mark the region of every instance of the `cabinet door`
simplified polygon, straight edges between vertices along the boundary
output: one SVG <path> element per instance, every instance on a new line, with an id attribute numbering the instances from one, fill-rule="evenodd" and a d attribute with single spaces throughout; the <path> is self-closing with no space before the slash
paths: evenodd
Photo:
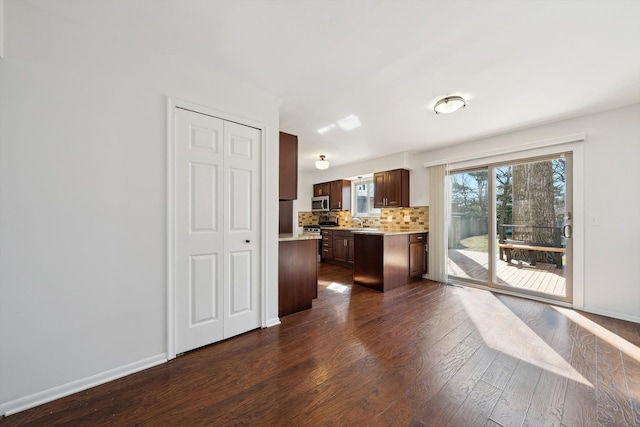
<path id="1" fill-rule="evenodd" d="M 329 183 L 322 183 L 318 184 L 314 184 L 313 189 L 313 195 L 314 197 L 321 196 L 325 196 L 330 194 L 330 188 Z"/>
<path id="2" fill-rule="evenodd" d="M 279 200 L 297 200 L 297 181 L 298 159 L 298 141 L 297 136 L 281 132 L 279 134 Z"/>
<path id="3" fill-rule="evenodd" d="M 342 183 L 341 179 L 336 181 L 333 181 L 329 183 L 330 190 L 329 191 L 330 196 L 329 200 L 330 210 L 342 210 Z"/>
<path id="4" fill-rule="evenodd" d="M 410 243 L 409 270 L 409 274 L 410 278 L 419 278 L 422 274 L 424 270 L 424 250 L 425 246 L 423 242 L 414 242 Z"/>
<path id="5" fill-rule="evenodd" d="M 387 207 L 405 207 L 409 206 L 409 171 L 404 169 L 396 169 L 398 170 L 387 171 L 385 193 Z"/>
<path id="6" fill-rule="evenodd" d="M 385 207 L 386 177 L 386 172 L 380 172 L 374 174 L 373 180 L 374 186 L 374 208 L 380 208 Z"/>
<path id="7" fill-rule="evenodd" d="M 338 235 L 334 236 L 333 247 L 333 259 L 339 261 L 347 262 L 348 247 L 347 246 L 347 239 L 343 236 Z"/>
<path id="8" fill-rule="evenodd" d="M 354 239 L 353 237 L 346 239 L 347 243 L 347 262 L 351 264 L 355 263 L 354 262 L 354 257 L 355 253 L 354 248 Z"/>

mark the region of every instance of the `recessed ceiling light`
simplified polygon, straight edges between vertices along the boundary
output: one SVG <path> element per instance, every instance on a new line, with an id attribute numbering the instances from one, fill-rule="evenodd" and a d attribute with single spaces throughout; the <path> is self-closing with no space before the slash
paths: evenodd
<path id="1" fill-rule="evenodd" d="M 358 127 L 362 125 L 358 117 L 354 115 L 350 115 L 338 121 L 337 122 L 338 126 L 342 129 L 346 131 L 349 131 Z"/>
<path id="2" fill-rule="evenodd" d="M 322 135 L 336 128 L 336 125 L 332 123 L 330 125 L 323 127 L 316 131 Z"/>

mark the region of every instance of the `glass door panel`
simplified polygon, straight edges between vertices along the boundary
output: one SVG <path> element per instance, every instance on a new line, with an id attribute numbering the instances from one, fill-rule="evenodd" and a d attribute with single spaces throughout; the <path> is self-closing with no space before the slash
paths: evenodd
<path id="1" fill-rule="evenodd" d="M 569 223 L 571 216 L 568 207 L 570 198 L 568 182 L 570 167 L 570 156 L 561 156 L 556 158 L 500 165 L 492 168 L 495 192 L 496 242 L 496 254 L 491 285 L 513 291 L 567 301 L 569 296 L 567 274 L 570 257 L 570 249 L 568 245 L 570 233 Z"/>
<path id="2" fill-rule="evenodd" d="M 489 191 L 488 168 L 483 169 L 454 172 L 449 175 L 449 188 L 451 204 L 449 220 L 447 273 L 452 280 L 466 281 L 482 284 L 487 284 L 489 279 L 489 243 L 488 239 L 489 223 Z"/>

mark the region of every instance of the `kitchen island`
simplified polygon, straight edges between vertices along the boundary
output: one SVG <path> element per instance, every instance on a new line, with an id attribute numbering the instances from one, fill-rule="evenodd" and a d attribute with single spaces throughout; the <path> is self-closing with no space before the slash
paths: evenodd
<path id="1" fill-rule="evenodd" d="M 311 308 L 313 299 L 317 298 L 317 266 L 318 240 L 322 239 L 319 234 L 280 234 L 279 239 L 279 259 L 278 284 L 279 318 L 296 312 Z"/>
<path id="2" fill-rule="evenodd" d="M 393 231 L 371 230 L 362 229 L 353 231 L 354 237 L 354 276 L 353 283 L 383 292 L 399 287 L 419 277 L 426 272 L 426 247 L 427 231 Z M 411 250 L 411 245 L 417 242 L 423 250 Z"/>

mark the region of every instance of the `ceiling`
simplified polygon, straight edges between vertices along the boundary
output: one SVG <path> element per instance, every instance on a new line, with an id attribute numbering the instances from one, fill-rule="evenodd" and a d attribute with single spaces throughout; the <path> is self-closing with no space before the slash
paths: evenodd
<path id="1" fill-rule="evenodd" d="M 300 169 L 308 171 L 321 153 L 335 166 L 404 151 L 423 151 L 540 124 L 640 102 L 640 0 L 487 1 L 325 0 L 257 0 L 253 1 L 97 0 L 29 0 L 32 4 L 104 32 L 111 32 L 139 49 L 163 49 L 170 52 L 175 59 L 222 71 L 276 96 L 280 101 L 280 129 L 299 136 Z M 461 95 L 468 101 L 465 109 L 450 115 L 435 115 L 432 108 L 436 100 L 446 95 Z M 359 117 L 363 126 L 349 132 L 336 129 L 322 136 L 317 130 L 353 113 Z"/>

